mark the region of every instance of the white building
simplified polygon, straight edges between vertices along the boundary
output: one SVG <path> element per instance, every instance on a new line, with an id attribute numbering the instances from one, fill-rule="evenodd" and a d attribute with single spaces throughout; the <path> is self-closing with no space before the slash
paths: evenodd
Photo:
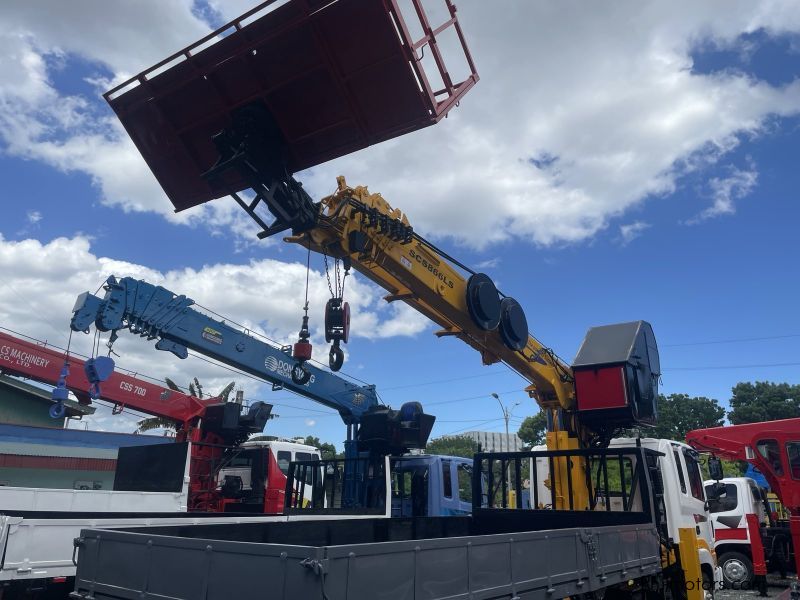
<path id="1" fill-rule="evenodd" d="M 482 452 L 515 452 L 523 450 L 524 445 L 521 439 L 514 433 L 507 434 L 499 432 L 475 431 L 470 431 L 458 435 L 474 440 L 479 444 Z"/>

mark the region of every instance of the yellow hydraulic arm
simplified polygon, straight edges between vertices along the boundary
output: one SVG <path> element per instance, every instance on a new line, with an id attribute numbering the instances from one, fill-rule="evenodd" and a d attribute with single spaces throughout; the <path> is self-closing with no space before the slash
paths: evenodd
<path id="1" fill-rule="evenodd" d="M 313 251 L 349 261 L 355 269 L 388 291 L 387 302 L 403 301 L 439 325 L 437 336 L 456 336 L 480 352 L 485 365 L 503 361 L 530 383 L 526 390 L 550 416 L 551 427 L 547 434 L 547 445 L 550 450 L 576 449 L 585 444 L 590 435 L 572 417 L 575 406 L 575 392 L 571 369 L 548 348 L 528 333 L 524 322 L 525 339 L 512 339 L 519 349 L 512 349 L 502 337 L 499 326 L 487 331 L 476 324 L 468 306 L 468 282 L 457 262 L 414 233 L 405 215 L 398 209 L 394 208 L 378 193 L 370 193 L 366 186 L 350 188 L 343 177 L 338 177 L 337 191 L 321 201 L 316 226 L 302 233 L 285 238 L 288 242 L 297 243 Z M 580 469 L 568 469 L 564 459 L 556 459 L 558 475 L 554 492 L 558 503 L 567 496 L 567 472 L 572 478 L 573 500 L 579 505 L 589 498 L 586 483 L 580 476 Z M 490 293 L 497 293 L 492 283 Z"/>
<path id="2" fill-rule="evenodd" d="M 350 259 L 353 267 L 389 292 L 385 299 L 390 302 L 402 300 L 441 326 L 436 336 L 456 336 L 480 352 L 483 363 L 487 365 L 503 361 L 531 383 L 526 390 L 543 409 L 572 409 L 576 400 L 571 371 L 554 353 L 532 336 L 528 336 L 520 350 L 510 349 L 504 342 L 498 329 L 486 330 L 479 327 L 471 317 L 467 304 L 467 280 L 447 256 L 413 232 L 405 215 L 398 209 L 393 209 L 379 193 L 370 193 L 366 187 L 349 188 L 343 177 L 338 177 L 338 191 L 322 200 L 320 207 L 322 214 L 316 226 L 309 231 L 285 239 L 331 256 Z"/>

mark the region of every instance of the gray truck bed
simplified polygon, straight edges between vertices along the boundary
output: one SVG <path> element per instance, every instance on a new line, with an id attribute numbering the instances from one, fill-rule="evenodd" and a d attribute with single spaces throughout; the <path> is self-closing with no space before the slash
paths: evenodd
<path id="1" fill-rule="evenodd" d="M 510 531 L 502 522 L 476 521 L 475 517 L 388 519 L 283 524 L 213 525 L 150 528 L 136 531 L 83 530 L 74 598 L 216 600 L 259 598 L 283 600 L 452 600 L 561 598 L 661 572 L 658 534 L 653 523 L 632 523 L 595 527 Z M 494 527 L 506 532 L 487 533 Z"/>

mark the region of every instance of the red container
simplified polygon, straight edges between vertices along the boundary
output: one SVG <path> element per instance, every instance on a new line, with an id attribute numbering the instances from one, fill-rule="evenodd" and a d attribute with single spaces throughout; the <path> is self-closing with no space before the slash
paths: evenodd
<path id="1" fill-rule="evenodd" d="M 104 94 L 175 207 L 180 210 L 250 187 L 232 170 L 212 185 L 200 175 L 214 165 L 218 154 L 210 138 L 230 124 L 230 114 L 235 108 L 260 100 L 269 108 L 288 145 L 288 166 L 292 173 L 438 122 L 478 80 L 451 1 L 440 0 L 449 16 L 445 23 L 431 25 L 420 0 L 403 0 L 412 10 L 414 28 L 422 31 L 421 39 L 413 40 L 399 7 L 400 0 L 292 0 L 275 8 L 276 0 L 269 0 L 203 39 Z M 452 82 L 438 39 L 446 35 L 457 40 L 460 61 L 466 64 L 464 80 Z M 428 74 L 422 68 L 423 61 L 433 64 L 435 71 Z M 441 81 L 441 87 L 431 85 L 431 80 Z"/>

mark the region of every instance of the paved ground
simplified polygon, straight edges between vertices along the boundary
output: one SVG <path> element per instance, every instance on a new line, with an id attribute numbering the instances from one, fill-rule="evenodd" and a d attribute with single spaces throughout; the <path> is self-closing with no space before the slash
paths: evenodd
<path id="1" fill-rule="evenodd" d="M 758 590 L 719 590 L 715 592 L 715 600 L 754 600 L 760 597 Z M 770 576 L 769 580 L 768 593 L 769 598 L 777 599 L 784 596 L 781 600 L 789 600 L 788 590 L 792 580 L 783 580 L 779 578 Z"/>

